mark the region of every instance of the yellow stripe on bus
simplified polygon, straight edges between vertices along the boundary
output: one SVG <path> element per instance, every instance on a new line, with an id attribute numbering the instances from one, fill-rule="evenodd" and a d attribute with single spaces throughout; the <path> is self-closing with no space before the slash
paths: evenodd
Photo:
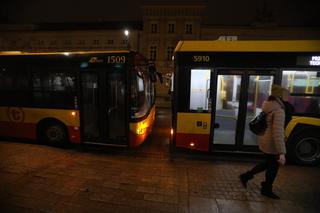
<path id="1" fill-rule="evenodd" d="M 297 116 L 293 116 L 292 120 L 289 122 L 286 128 L 286 132 L 285 133 L 287 137 L 289 136 L 297 124 L 301 124 L 317 126 L 320 127 L 320 118 L 309 117 Z"/>
<path id="2" fill-rule="evenodd" d="M 80 126 L 79 111 L 77 110 L 55 109 L 30 108 L 16 107 L 0 107 L 0 121 L 22 123 L 32 123 L 36 124 L 37 123 L 41 120 L 45 118 L 54 118 L 64 123 L 65 125 L 78 127 Z"/>
<path id="3" fill-rule="evenodd" d="M 63 55 L 67 56 L 75 54 L 85 55 L 88 54 L 111 54 L 124 53 L 128 53 L 131 51 L 123 50 L 120 50 L 116 51 L 86 51 L 62 52 L 35 52 L 17 51 L 0 51 L 0 55 L 15 55 L 13 56 L 22 55 Z"/>
<path id="4" fill-rule="evenodd" d="M 293 40 L 285 41 L 281 40 L 265 41 L 223 41 L 219 40 L 207 41 L 204 40 L 200 41 L 180 41 L 176 47 L 175 52 L 320 52 L 320 40 Z"/>
<path id="5" fill-rule="evenodd" d="M 211 113 L 177 113 L 177 133 L 197 134 L 210 134 L 210 133 Z"/>

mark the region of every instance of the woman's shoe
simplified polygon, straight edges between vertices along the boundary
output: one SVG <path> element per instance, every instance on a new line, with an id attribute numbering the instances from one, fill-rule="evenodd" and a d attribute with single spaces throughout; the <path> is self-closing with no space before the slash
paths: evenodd
<path id="1" fill-rule="evenodd" d="M 263 195 L 270 198 L 275 199 L 279 199 L 281 198 L 277 195 L 273 193 L 272 189 L 272 185 L 265 183 L 267 182 L 262 182 L 261 185 L 261 195 Z"/>
<path id="2" fill-rule="evenodd" d="M 248 172 L 244 173 L 240 175 L 239 174 L 239 178 L 241 182 L 245 189 L 246 187 L 247 189 L 247 182 L 254 177 L 253 176 L 253 175 Z"/>

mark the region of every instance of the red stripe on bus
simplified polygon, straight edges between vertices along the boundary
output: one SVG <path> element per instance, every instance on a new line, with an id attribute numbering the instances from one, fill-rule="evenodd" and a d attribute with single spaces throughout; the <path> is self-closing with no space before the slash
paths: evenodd
<path id="1" fill-rule="evenodd" d="M 0 121 L 0 135 L 10 137 L 23 138 L 32 139 L 36 139 L 36 125 L 31 123 L 9 122 Z"/>
<path id="2" fill-rule="evenodd" d="M 0 134 L 1 136 L 19 138 L 34 139 L 34 141 L 37 137 L 37 131 L 36 124 L 31 123 L 9 122 L 0 121 Z M 69 126 L 68 129 L 69 139 L 71 143 L 80 143 L 80 134 L 79 127 L 77 127 Z"/>
<path id="3" fill-rule="evenodd" d="M 208 151 L 209 149 L 209 135 L 207 134 L 193 134 L 177 133 L 176 136 L 176 146 L 178 147 L 191 149 L 203 151 Z"/>
<path id="4" fill-rule="evenodd" d="M 80 127 L 78 127 L 68 126 L 69 139 L 71 143 L 79 143 L 81 142 L 80 131 Z"/>

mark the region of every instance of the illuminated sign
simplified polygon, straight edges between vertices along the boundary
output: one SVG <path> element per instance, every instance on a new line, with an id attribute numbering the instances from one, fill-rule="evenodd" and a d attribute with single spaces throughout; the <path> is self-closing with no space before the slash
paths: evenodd
<path id="1" fill-rule="evenodd" d="M 196 62 L 209 62 L 210 61 L 210 57 L 206 55 L 197 55 L 193 56 L 193 61 Z"/>
<path id="2" fill-rule="evenodd" d="M 89 63 L 101 63 L 105 62 L 109 64 L 124 64 L 126 61 L 127 60 L 125 56 L 107 56 L 107 58 L 105 59 L 100 58 L 96 57 L 91 57 L 89 61 Z"/>
<path id="3" fill-rule="evenodd" d="M 126 61 L 126 57 L 124 56 L 108 56 L 107 59 L 107 63 L 125 63 Z"/>
<path id="4" fill-rule="evenodd" d="M 316 56 L 298 56 L 297 59 L 297 65 L 310 66 L 320 66 L 320 55 Z"/>
<path id="5" fill-rule="evenodd" d="M 319 66 L 320 64 L 320 56 L 312 56 L 310 61 L 309 62 L 310 66 Z"/>

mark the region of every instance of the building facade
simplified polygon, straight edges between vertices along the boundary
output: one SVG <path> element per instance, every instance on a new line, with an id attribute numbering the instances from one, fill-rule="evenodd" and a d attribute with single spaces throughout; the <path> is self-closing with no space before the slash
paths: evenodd
<path id="1" fill-rule="evenodd" d="M 156 63 L 157 71 L 162 73 L 165 77 L 170 75 L 173 70 L 172 57 L 174 49 L 179 40 L 214 40 L 218 39 L 227 40 L 240 40 L 291 39 L 320 39 L 320 29 L 297 27 L 287 27 L 277 26 L 270 17 L 263 17 L 265 13 L 258 14 L 259 19 L 255 21 L 249 26 L 211 26 L 203 25 L 202 19 L 205 7 L 201 5 L 195 5 L 159 6 L 151 5 L 141 7 L 142 13 L 142 19 L 139 21 L 123 22 L 77 23 L 45 24 L 31 25 L 16 25 L 0 24 L 0 51 L 16 51 L 39 52 L 57 51 L 61 52 L 76 51 L 113 50 L 132 49 L 140 52 L 147 56 L 151 62 Z M 170 80 L 165 78 L 165 84 L 157 84 L 157 93 L 160 101 L 162 98 L 168 100 L 168 92 L 170 84 Z M 125 28 L 129 30 L 129 35 L 125 37 L 124 32 Z"/>

